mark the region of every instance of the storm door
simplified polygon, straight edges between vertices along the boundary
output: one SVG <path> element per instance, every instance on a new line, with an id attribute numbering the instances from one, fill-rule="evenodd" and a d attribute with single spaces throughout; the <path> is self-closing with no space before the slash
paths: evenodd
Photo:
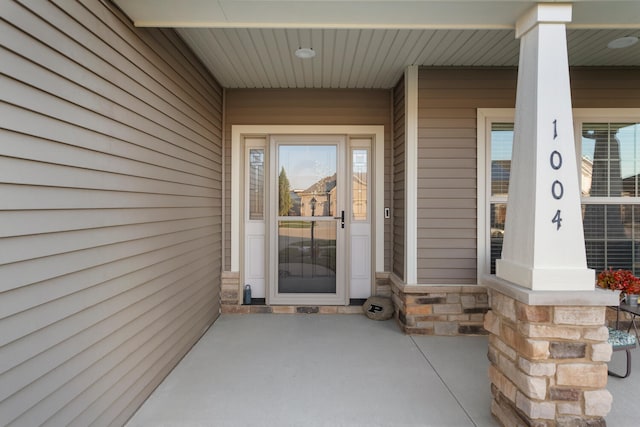
<path id="1" fill-rule="evenodd" d="M 345 216 L 345 137 L 328 135 L 319 137 L 299 136 L 273 136 L 270 144 L 273 158 L 271 194 L 271 249 L 269 254 L 271 270 L 270 302 L 276 304 L 342 304 L 346 303 L 345 278 L 345 238 L 347 234 Z"/>

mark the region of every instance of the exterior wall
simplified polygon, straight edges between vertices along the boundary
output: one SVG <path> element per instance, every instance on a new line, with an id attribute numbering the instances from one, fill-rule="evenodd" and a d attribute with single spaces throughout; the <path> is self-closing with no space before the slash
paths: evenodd
<path id="1" fill-rule="evenodd" d="M 392 271 L 399 279 L 404 280 L 405 257 L 405 240 L 404 236 L 405 230 L 405 166 L 404 162 L 405 150 L 404 151 L 405 143 L 405 86 L 403 77 L 393 91 L 393 158 L 393 240 L 392 238 L 393 250 Z"/>
<path id="2" fill-rule="evenodd" d="M 485 68 L 421 68 L 419 79 L 419 155 L 418 248 L 418 283 L 423 284 L 476 284 L 477 231 L 476 168 L 476 108 L 514 108 L 517 77 L 517 69 Z M 571 68 L 572 100 L 574 108 L 640 108 L 640 79 L 637 68 Z"/>
<path id="3" fill-rule="evenodd" d="M 231 225 L 231 125 L 385 125 L 385 165 L 389 165 L 391 152 L 391 118 L 390 95 L 388 90 L 307 89 L 238 89 L 226 91 L 225 102 L 225 244 L 224 269 L 229 271 L 231 263 L 230 257 Z M 391 220 L 385 220 L 385 270 L 389 269 L 391 264 L 391 244 L 386 240 L 391 238 Z M 385 189 L 390 188 L 391 182 L 391 169 L 386 169 L 385 174 Z M 385 192 L 385 206 L 391 206 L 391 192 Z"/>
<path id="4" fill-rule="evenodd" d="M 573 108 L 640 108 L 640 68 L 587 68 L 578 67 L 570 69 L 572 100 Z"/>
<path id="5" fill-rule="evenodd" d="M 477 147 L 476 124 L 477 108 L 514 108 L 517 74 L 516 69 L 437 69 L 421 68 L 419 76 L 419 116 L 418 231 L 418 284 L 476 284 L 477 229 L 476 186 L 476 153 Z"/>
<path id="6" fill-rule="evenodd" d="M 0 425 L 90 425 L 122 425 L 218 316 L 221 262 L 221 116 L 221 89 L 172 30 L 138 30 L 106 0 L 2 3 L 2 39 L 0 71 L 0 339 Z"/>
<path id="7" fill-rule="evenodd" d="M 487 308 L 485 289 L 477 285 L 476 268 L 477 246 L 477 158 L 477 140 L 476 117 L 478 108 L 513 108 L 515 104 L 517 70 L 496 68 L 421 68 L 419 78 L 419 109 L 418 242 L 418 282 L 425 287 L 408 286 L 394 282 L 392 286 L 398 321 L 406 332 L 429 334 L 480 333 L 479 313 Z M 571 72 L 573 108 L 640 108 L 640 79 L 637 69 L 605 68 L 573 68 Z M 474 293 L 475 302 L 464 293 Z M 472 292 L 472 287 L 477 287 L 481 293 Z M 439 285 L 457 285 L 448 287 Z"/>

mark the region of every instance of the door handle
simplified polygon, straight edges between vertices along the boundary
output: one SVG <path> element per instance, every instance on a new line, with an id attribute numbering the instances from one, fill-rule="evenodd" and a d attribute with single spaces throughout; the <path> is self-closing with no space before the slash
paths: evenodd
<path id="1" fill-rule="evenodd" d="M 341 212 L 341 216 L 335 217 L 333 218 L 341 221 L 341 228 L 344 229 L 345 227 L 345 212 L 343 209 Z"/>

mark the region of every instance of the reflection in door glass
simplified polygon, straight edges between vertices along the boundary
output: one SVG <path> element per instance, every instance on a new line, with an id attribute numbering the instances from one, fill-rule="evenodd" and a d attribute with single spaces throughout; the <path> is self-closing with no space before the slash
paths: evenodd
<path id="1" fill-rule="evenodd" d="M 336 293 L 336 226 L 334 221 L 278 221 L 278 228 L 278 293 Z"/>
<path id="2" fill-rule="evenodd" d="M 295 216 L 314 217 L 335 216 L 336 209 L 336 195 L 337 177 L 336 173 L 337 157 L 337 147 L 333 145 L 317 145 L 313 146 L 281 145 L 279 151 L 278 201 L 279 203 L 278 216 Z"/>

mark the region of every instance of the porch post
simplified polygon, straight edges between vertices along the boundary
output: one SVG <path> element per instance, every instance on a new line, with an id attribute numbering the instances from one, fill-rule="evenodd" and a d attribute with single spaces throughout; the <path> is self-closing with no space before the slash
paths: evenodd
<path id="1" fill-rule="evenodd" d="M 613 396 L 606 390 L 607 366 L 611 353 L 605 321 L 606 305 L 617 305 L 617 294 L 595 289 L 594 271 L 587 268 L 582 223 L 571 105 L 565 23 L 571 21 L 571 4 L 542 3 L 537 5 L 519 19 L 516 25 L 516 37 L 521 38 L 514 140 L 502 259 L 497 261 L 497 276 L 486 280 L 492 307 L 485 317 L 484 327 L 489 333 L 489 374 L 493 398 L 491 411 L 504 426 L 525 425 L 552 427 L 585 425 L 605 426 L 604 416 L 610 411 Z"/>
<path id="2" fill-rule="evenodd" d="M 594 272 L 586 267 L 586 263 L 572 117 L 565 23 L 571 20 L 571 4 L 538 4 L 516 23 L 516 37 L 521 39 L 516 103 L 515 128 L 504 244 L 501 258 L 496 265 L 496 276 L 532 290 L 592 290 L 594 285 Z"/>

